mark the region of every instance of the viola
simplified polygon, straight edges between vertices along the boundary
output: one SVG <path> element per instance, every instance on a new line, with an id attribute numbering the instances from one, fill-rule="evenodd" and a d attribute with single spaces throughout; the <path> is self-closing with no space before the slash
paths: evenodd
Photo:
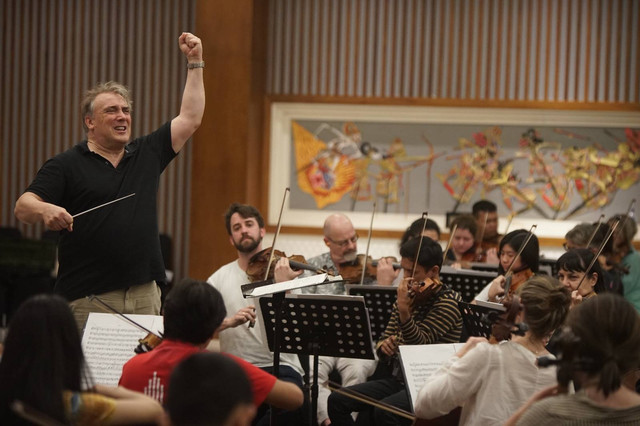
<path id="1" fill-rule="evenodd" d="M 139 344 L 134 350 L 135 353 L 138 354 L 149 352 L 157 347 L 163 340 L 163 338 L 159 336 L 152 332 L 149 332 L 145 337 L 138 340 Z"/>
<path id="2" fill-rule="evenodd" d="M 356 284 L 360 283 L 362 279 L 362 272 L 364 267 L 365 273 L 364 275 L 365 279 L 375 279 L 377 275 L 377 267 L 379 260 L 372 260 L 370 256 L 367 256 L 367 260 L 365 263 L 365 255 L 359 254 L 353 261 L 345 262 L 338 265 L 338 271 L 342 278 L 349 283 Z M 386 257 L 386 259 L 392 259 L 394 270 L 400 269 L 400 265 L 395 257 Z"/>
<path id="3" fill-rule="evenodd" d="M 505 276 L 505 298 L 508 298 L 513 295 L 517 288 L 534 275 L 533 271 L 528 267 L 524 269 L 517 272 L 508 272 Z"/>
<path id="4" fill-rule="evenodd" d="M 317 273 L 327 273 L 327 271 L 308 264 L 303 256 L 299 255 L 294 255 L 287 257 L 284 252 L 276 249 L 273 254 L 273 258 L 271 255 L 271 248 L 266 248 L 254 255 L 249 261 L 248 267 L 246 272 L 252 282 L 265 280 L 265 274 L 268 267 L 269 271 L 267 279 L 274 279 L 274 267 L 276 262 L 281 258 L 288 258 L 291 268 L 295 270 L 308 270 Z M 269 264 L 269 260 L 271 257 L 271 264 Z"/>
<path id="5" fill-rule="evenodd" d="M 489 340 L 490 343 L 498 343 L 505 340 L 510 340 L 512 334 L 520 335 L 524 335 L 527 329 L 526 325 L 523 323 L 516 323 L 516 320 L 519 313 L 523 311 L 523 306 L 520 301 L 520 298 L 515 294 L 502 303 L 506 310 L 497 317 L 491 327 L 491 337 Z"/>

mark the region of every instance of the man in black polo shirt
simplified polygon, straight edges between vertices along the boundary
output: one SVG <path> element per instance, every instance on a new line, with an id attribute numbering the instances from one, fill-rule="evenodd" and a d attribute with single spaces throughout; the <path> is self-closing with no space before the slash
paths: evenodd
<path id="1" fill-rule="evenodd" d="M 88 139 L 48 160 L 16 204 L 15 214 L 20 221 L 30 224 L 41 222 L 49 229 L 61 232 L 58 250 L 59 268 L 55 291 L 68 299 L 81 330 L 90 311 L 97 310 L 84 296 L 94 294 L 124 313 L 160 314 L 160 292 L 155 282 L 166 278 L 160 248 L 157 214 L 157 196 L 160 174 L 181 149 L 199 126 L 204 112 L 205 98 L 203 79 L 202 45 L 200 39 L 188 32 L 179 36 L 179 46 L 188 61 L 187 77 L 179 114 L 154 132 L 129 142 L 131 135 L 131 101 L 128 89 L 117 82 L 102 83 L 86 92 L 82 105 L 83 125 Z M 131 194 L 136 194 L 73 219 L 75 214 Z"/>

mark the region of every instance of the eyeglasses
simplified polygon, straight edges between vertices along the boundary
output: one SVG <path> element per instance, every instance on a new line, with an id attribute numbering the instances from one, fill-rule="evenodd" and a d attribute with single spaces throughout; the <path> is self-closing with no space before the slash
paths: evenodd
<path id="1" fill-rule="evenodd" d="M 339 241 L 335 241 L 328 237 L 326 237 L 331 243 L 336 245 L 340 247 L 345 247 L 349 245 L 351 243 L 356 243 L 359 238 L 358 234 L 354 234 L 354 236 L 348 239 Z"/>

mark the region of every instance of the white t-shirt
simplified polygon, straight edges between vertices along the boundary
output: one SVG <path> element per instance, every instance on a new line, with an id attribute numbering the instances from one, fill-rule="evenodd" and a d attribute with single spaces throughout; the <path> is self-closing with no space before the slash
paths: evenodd
<path id="1" fill-rule="evenodd" d="M 507 341 L 496 345 L 485 343 L 479 344 L 461 358 L 454 356 L 437 370 L 427 381 L 419 392 L 415 406 L 415 412 L 418 417 L 427 419 L 446 414 L 457 406 L 462 406 L 460 425 L 501 425 L 537 391 L 557 383 L 555 367 L 539 368 L 535 365 L 536 357 L 533 353 L 518 343 Z"/>
<path id="2" fill-rule="evenodd" d="M 249 328 L 247 323 L 223 330 L 220 334 L 220 350 L 237 356 L 259 367 L 269 367 L 273 365 L 273 353 L 269 351 L 267 342 L 263 342 L 263 323 L 262 318 L 257 318 L 254 327 Z M 241 289 L 241 285 L 251 282 L 246 272 L 242 270 L 236 260 L 221 267 L 208 278 L 207 282 L 217 289 L 222 295 L 227 312 L 227 316 L 232 316 L 240 309 L 250 305 L 256 306 L 259 302 L 254 298 L 244 298 Z M 280 353 L 280 364 L 290 366 L 300 374 L 304 374 L 297 355 Z"/>

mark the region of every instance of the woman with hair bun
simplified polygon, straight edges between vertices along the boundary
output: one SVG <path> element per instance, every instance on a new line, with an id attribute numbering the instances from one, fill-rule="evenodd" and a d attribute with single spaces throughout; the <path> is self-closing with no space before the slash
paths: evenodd
<path id="1" fill-rule="evenodd" d="M 557 392 L 557 386 L 543 390 L 537 394 L 511 418 L 507 424 L 527 425 L 566 425 L 572 424 L 597 425 L 604 424 L 627 425 L 640 425 L 640 395 L 632 389 L 638 377 L 637 371 L 640 364 L 640 317 L 632 305 L 622 297 L 611 293 L 606 293 L 587 300 L 571 310 L 567 320 L 566 337 L 560 344 L 564 353 L 573 353 L 573 358 L 563 360 L 559 377 L 569 377 L 581 387 L 580 391 L 574 394 L 565 394 L 542 399 Z"/>
<path id="2" fill-rule="evenodd" d="M 457 406 L 463 406 L 460 421 L 460 425 L 501 425 L 535 392 L 556 382 L 556 369 L 538 368 L 537 357 L 550 354 L 545 347 L 552 332 L 563 323 L 569 310 L 570 298 L 569 291 L 554 278 L 546 276 L 535 276 L 524 283 L 517 291 L 524 309 L 516 319 L 516 323 L 523 322 L 528 325 L 528 329 L 523 336 L 512 336 L 511 340 L 491 345 L 483 338 L 471 338 L 456 355 L 437 370 L 427 381 L 419 393 L 415 405 L 416 416 L 422 419 L 430 419 L 447 414 Z"/>

